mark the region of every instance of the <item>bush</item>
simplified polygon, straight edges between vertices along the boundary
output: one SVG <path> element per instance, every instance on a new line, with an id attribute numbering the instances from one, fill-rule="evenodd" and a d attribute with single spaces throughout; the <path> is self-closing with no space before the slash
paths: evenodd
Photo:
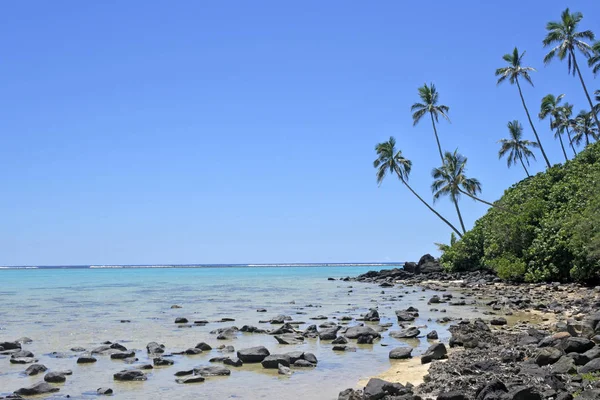
<path id="1" fill-rule="evenodd" d="M 476 222 L 474 228 L 465 234 L 462 239 L 447 247 L 441 258 L 444 265 L 452 271 L 463 271 L 486 268 L 493 268 L 502 278 L 515 280 L 540 281 L 570 280 L 593 281 L 600 278 L 600 143 L 591 145 L 572 160 L 526 179 L 506 190 L 498 204 L 510 212 L 494 208 Z"/>

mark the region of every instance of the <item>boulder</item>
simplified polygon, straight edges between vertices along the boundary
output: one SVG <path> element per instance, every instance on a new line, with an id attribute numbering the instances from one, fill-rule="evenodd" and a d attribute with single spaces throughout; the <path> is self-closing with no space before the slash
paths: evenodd
<path id="1" fill-rule="evenodd" d="M 189 322 L 187 318 L 183 317 L 179 317 L 175 319 L 175 323 L 178 324 L 185 324 Z"/>
<path id="2" fill-rule="evenodd" d="M 567 337 L 561 344 L 561 348 L 567 353 L 575 352 L 576 353 L 584 353 L 591 349 L 595 346 L 594 342 L 586 338 L 580 337 Z"/>
<path id="3" fill-rule="evenodd" d="M 22 344 L 16 341 L 14 342 L 0 342 L 0 347 L 4 349 L 2 350 L 20 350 L 22 346 L 20 345 Z"/>
<path id="4" fill-rule="evenodd" d="M 151 354 L 161 354 L 165 352 L 165 347 L 163 344 L 159 344 L 155 342 L 151 342 L 147 344 L 146 348 L 148 353 Z"/>
<path id="5" fill-rule="evenodd" d="M 380 317 L 378 311 L 375 309 L 370 309 L 368 313 L 365 315 L 363 319 L 366 321 L 379 321 L 380 319 Z"/>
<path id="6" fill-rule="evenodd" d="M 307 352 L 303 354 L 303 359 L 308 362 L 316 365 L 318 362 L 316 356 L 312 353 Z"/>
<path id="7" fill-rule="evenodd" d="M 504 397 L 508 400 L 542 400 L 543 398 L 539 391 L 533 387 L 523 386 L 519 386 L 511 389 Z"/>
<path id="8" fill-rule="evenodd" d="M 304 359 L 298 359 L 300 360 L 296 360 L 293 364 L 294 367 L 301 367 L 299 368 L 308 367 L 314 367 L 317 365 Z"/>
<path id="9" fill-rule="evenodd" d="M 11 364 L 29 364 L 37 362 L 38 360 L 34 358 L 30 357 L 20 357 L 18 358 L 11 358 L 10 361 Z"/>
<path id="10" fill-rule="evenodd" d="M 301 335 L 288 333 L 290 334 L 276 335 L 274 337 L 280 344 L 287 345 L 295 345 L 302 344 L 304 341 L 304 337 Z"/>
<path id="11" fill-rule="evenodd" d="M 393 396 L 400 393 L 404 389 L 404 386 L 398 383 L 393 383 L 389 382 L 376 378 L 371 378 L 365 387 L 363 393 L 363 400 L 378 400 L 382 399 L 387 396 Z"/>
<path id="12" fill-rule="evenodd" d="M 404 271 L 411 273 L 415 273 L 417 268 L 417 263 L 413 262 L 405 262 L 404 266 L 403 267 Z"/>
<path id="13" fill-rule="evenodd" d="M 21 388 L 14 392 L 15 394 L 28 396 L 44 394 L 58 392 L 60 389 L 52 386 L 45 382 L 40 382 L 26 388 Z"/>
<path id="14" fill-rule="evenodd" d="M 200 342 L 194 347 L 203 351 L 208 351 L 212 350 L 212 347 L 206 343 L 204 342 Z"/>
<path id="15" fill-rule="evenodd" d="M 153 359 L 153 365 L 156 366 L 167 366 L 174 365 L 174 360 L 167 358 L 160 357 Z"/>
<path id="16" fill-rule="evenodd" d="M 98 395 L 111 395 L 113 394 L 113 390 L 110 388 L 98 388 L 96 392 L 97 392 Z"/>
<path id="17" fill-rule="evenodd" d="M 118 372 L 113 375 L 114 380 L 121 381 L 143 381 L 147 380 L 147 376 L 142 372 L 144 371 L 132 369 L 134 370 L 125 370 Z"/>
<path id="18" fill-rule="evenodd" d="M 389 358 L 392 359 L 407 359 L 412 357 L 412 351 L 413 349 L 409 347 L 399 347 L 401 348 L 396 348 L 391 350 L 389 353 Z"/>
<path id="19" fill-rule="evenodd" d="M 202 367 L 197 367 L 193 370 L 195 375 L 199 375 L 204 377 L 217 376 L 228 376 L 232 373 L 229 369 L 221 366 L 204 366 Z"/>
<path id="20" fill-rule="evenodd" d="M 399 322 L 410 322 L 415 320 L 416 316 L 415 314 L 404 310 L 399 310 L 395 312 L 395 313 Z"/>
<path id="21" fill-rule="evenodd" d="M 421 333 L 419 329 L 415 327 L 410 327 L 410 328 L 399 331 L 395 331 L 391 332 L 390 333 L 389 335 L 394 338 L 413 338 L 417 337 Z"/>
<path id="22" fill-rule="evenodd" d="M 264 358 L 261 363 L 263 368 L 270 369 L 274 369 L 278 368 L 278 365 L 282 365 L 286 367 L 289 367 L 291 363 L 291 360 L 289 356 L 284 354 L 271 354 Z"/>
<path id="23" fill-rule="evenodd" d="M 237 355 L 240 360 L 244 363 L 259 363 L 263 361 L 266 357 L 270 355 L 270 352 L 265 347 L 260 346 L 249 348 L 238 350 Z"/>
<path id="24" fill-rule="evenodd" d="M 292 374 L 292 370 L 288 367 L 280 364 L 278 366 L 278 374 L 281 375 L 290 375 Z"/>
<path id="25" fill-rule="evenodd" d="M 120 352 L 111 354 L 110 357 L 112 359 L 119 359 L 134 358 L 135 356 L 135 352 L 131 351 L 132 352 Z"/>
<path id="26" fill-rule="evenodd" d="M 336 327 L 336 328 L 327 329 L 323 330 L 318 333 L 320 340 L 332 340 L 336 339 L 337 335 L 337 331 L 341 328 L 340 327 Z"/>
<path id="27" fill-rule="evenodd" d="M 442 343 L 436 343 L 429 347 L 425 353 L 421 357 L 421 363 L 424 364 L 431 362 L 433 360 L 438 360 L 442 359 L 447 358 L 447 351 L 446 346 Z"/>
<path id="28" fill-rule="evenodd" d="M 579 374 L 584 373 L 589 373 L 600 372 L 600 358 L 598 358 L 590 361 L 583 366 L 578 369 Z"/>
<path id="29" fill-rule="evenodd" d="M 559 360 L 564 354 L 560 349 L 549 347 L 539 350 L 535 358 L 535 363 L 539 366 L 543 366 L 553 364 Z"/>
<path id="30" fill-rule="evenodd" d="M 47 371 L 47 367 L 41 364 L 32 364 L 25 370 L 25 374 L 30 375 L 28 376 L 33 376 L 43 372 Z"/>
<path id="31" fill-rule="evenodd" d="M 182 378 L 176 379 L 176 382 L 180 384 L 187 384 L 204 382 L 205 380 L 205 378 L 199 375 L 195 375 L 197 376 L 193 376 Z"/>
<path id="32" fill-rule="evenodd" d="M 500 326 L 507 325 L 507 321 L 506 318 L 502 317 L 495 317 L 497 318 L 493 318 L 490 322 L 491 325 L 496 326 Z"/>
<path id="33" fill-rule="evenodd" d="M 451 391 L 449 392 L 445 392 L 441 393 L 437 396 L 436 400 L 469 400 L 471 399 L 464 394 L 458 391 Z"/>
<path id="34" fill-rule="evenodd" d="M 77 364 L 95 363 L 97 360 L 97 359 L 89 355 L 81 355 L 77 360 Z"/>
<path id="35" fill-rule="evenodd" d="M 33 358 L 34 356 L 34 355 L 31 351 L 25 350 L 19 350 L 11 354 L 11 358 Z"/>
<path id="36" fill-rule="evenodd" d="M 48 372 L 44 377 L 44 381 L 52 383 L 61 383 L 66 381 L 66 377 L 63 373 L 59 372 Z"/>
<path id="37" fill-rule="evenodd" d="M 500 380 L 495 380 L 480 388 L 476 392 L 476 400 L 482 400 L 503 399 L 505 395 L 508 391 L 506 387 Z"/>
<path id="38" fill-rule="evenodd" d="M 433 330 L 426 335 L 427 339 L 431 340 L 435 340 L 438 339 L 438 334 L 436 330 Z"/>
<path id="39" fill-rule="evenodd" d="M 416 268 L 415 273 L 425 274 L 438 273 L 445 271 L 443 268 L 435 258 L 429 254 L 424 254 L 419 261 Z"/>
<path id="40" fill-rule="evenodd" d="M 350 388 L 339 393 L 338 398 L 338 400 L 363 400 L 363 392 L 359 390 L 355 390 Z"/>
<path id="41" fill-rule="evenodd" d="M 559 360 L 552 365 L 552 374 L 571 374 L 576 372 L 576 367 L 573 359 L 566 356 L 562 356 Z"/>

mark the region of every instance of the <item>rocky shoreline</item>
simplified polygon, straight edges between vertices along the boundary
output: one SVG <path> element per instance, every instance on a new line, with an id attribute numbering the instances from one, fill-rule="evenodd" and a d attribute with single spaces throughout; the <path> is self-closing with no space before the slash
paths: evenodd
<path id="1" fill-rule="evenodd" d="M 421 363 L 432 363 L 423 383 L 417 386 L 371 378 L 362 390 L 350 388 L 340 392 L 338 400 L 413 400 L 426 399 L 449 400 L 543 400 L 600 399 L 600 288 L 558 283 L 538 284 L 520 284 L 504 282 L 490 273 L 481 271 L 461 274 L 447 274 L 432 256 L 426 255 L 417 263 L 407 263 L 404 269 L 374 271 L 346 280 L 376 284 L 382 287 L 392 287 L 398 285 L 418 285 L 424 288 L 441 292 L 452 290 L 461 293 L 460 300 L 442 295 L 430 298 L 428 304 L 435 308 L 451 305 L 487 304 L 491 309 L 482 312 L 486 319 L 456 320 L 448 327 L 451 337 L 448 343 L 435 343 L 421 358 Z M 452 321 L 452 313 L 447 318 Z"/>

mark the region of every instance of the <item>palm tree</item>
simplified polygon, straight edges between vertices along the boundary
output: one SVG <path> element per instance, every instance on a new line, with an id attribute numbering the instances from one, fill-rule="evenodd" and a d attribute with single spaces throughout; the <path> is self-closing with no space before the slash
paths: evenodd
<path id="1" fill-rule="evenodd" d="M 519 81 L 520 76 L 522 78 L 533 86 L 532 80 L 529 75 L 529 71 L 535 71 L 535 69 L 531 67 L 525 67 L 521 65 L 525 52 L 523 52 L 520 56 L 517 47 L 515 47 L 512 54 L 506 54 L 502 57 L 509 65 L 506 67 L 496 69 L 495 75 L 499 77 L 497 84 L 502 84 L 507 78 L 511 84 L 516 84 L 518 88 L 520 97 L 528 119 L 535 136 L 538 144 L 548 168 L 552 166 L 551 165 L 541 144 L 540 139 L 534 126 L 524 99 Z"/>
<path id="2" fill-rule="evenodd" d="M 426 84 L 418 88 L 419 96 L 422 102 L 420 103 L 414 103 L 411 107 L 413 122 L 413 126 L 417 125 L 418 123 L 426 113 L 429 113 L 438 147 L 440 157 L 443 163 L 444 159 L 440 142 L 436 127 L 436 125 L 439 121 L 439 115 L 450 121 L 449 116 L 448 118 L 449 107 L 445 105 L 438 105 L 439 95 L 434 84 L 432 82 L 429 86 Z"/>
<path id="3" fill-rule="evenodd" d="M 377 144 L 375 148 L 378 158 L 373 162 L 373 166 L 378 169 L 376 175 L 378 184 L 380 186 L 388 171 L 392 174 L 396 174 L 402 183 L 431 211 L 443 221 L 460 237 L 463 237 L 459 230 L 440 214 L 415 192 L 408 183 L 408 180 L 412 165 L 411 161 L 403 157 L 401 150 L 395 150 L 396 141 L 394 137 L 390 137 L 388 141 Z"/>
<path id="4" fill-rule="evenodd" d="M 498 142 L 502 145 L 498 154 L 499 159 L 508 154 L 507 161 L 507 165 L 509 168 L 514 165 L 519 161 L 524 169 L 528 177 L 531 177 L 525 165 L 525 163 L 530 166 L 529 159 L 531 156 L 535 161 L 535 154 L 528 148 L 532 147 L 534 148 L 539 146 L 537 143 L 522 139 L 523 131 L 522 125 L 516 119 L 507 125 L 510 135 L 510 139 L 502 139 Z"/>
<path id="5" fill-rule="evenodd" d="M 539 117 L 542 120 L 550 115 L 550 127 L 551 131 L 556 129 L 555 138 L 558 138 L 566 161 L 568 161 L 567 155 L 562 138 L 562 134 L 564 133 L 564 130 L 557 122 L 559 118 L 560 107 L 559 105 L 564 95 L 564 93 L 556 97 L 552 94 L 548 94 L 542 99 L 541 103 L 541 107 Z"/>
<path id="6" fill-rule="evenodd" d="M 594 107 L 594 112 L 597 113 L 595 114 L 600 113 L 600 90 L 596 90 L 594 94 L 595 94 L 595 101 L 597 102 Z"/>
<path id="7" fill-rule="evenodd" d="M 579 146 L 583 139 L 585 138 L 586 146 L 590 144 L 590 135 L 593 139 L 598 140 L 599 136 L 599 130 L 594 124 L 592 117 L 593 113 L 582 110 L 575 119 L 575 123 L 574 128 L 575 134 L 573 137 L 573 141 Z"/>
<path id="8" fill-rule="evenodd" d="M 589 65 L 592 69 L 594 74 L 597 74 L 600 70 L 600 42 L 596 42 L 592 47 L 593 53 L 589 59 L 588 62 Z"/>
<path id="9" fill-rule="evenodd" d="M 573 142 L 570 129 L 575 125 L 575 120 L 571 118 L 572 115 L 573 105 L 566 103 L 563 106 L 559 107 L 557 118 L 555 121 L 557 128 L 566 131 L 569 141 L 569 143 L 573 151 L 574 155 L 577 155 Z"/>
<path id="10" fill-rule="evenodd" d="M 581 31 L 577 31 L 578 24 L 583 18 L 583 14 L 579 12 L 570 13 L 569 8 L 566 8 L 561 15 L 561 20 L 548 22 L 546 26 L 547 34 L 543 41 L 544 47 L 555 45 L 551 50 L 544 58 L 544 63 L 548 64 L 556 55 L 561 61 L 567 58 L 568 64 L 568 72 L 573 74 L 577 73 L 589 103 L 591 110 L 594 107 L 586 86 L 582 77 L 576 57 L 575 50 L 579 50 L 586 58 L 592 57 L 592 46 L 584 40 L 594 41 L 595 35 L 591 30 Z M 596 125 L 600 127 L 597 115 L 593 113 Z"/>

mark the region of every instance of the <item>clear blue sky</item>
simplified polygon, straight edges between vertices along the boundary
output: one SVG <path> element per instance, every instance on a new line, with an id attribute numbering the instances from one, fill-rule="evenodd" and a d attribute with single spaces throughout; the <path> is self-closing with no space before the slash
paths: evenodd
<path id="1" fill-rule="evenodd" d="M 434 81 L 442 103 L 450 106 L 451 124 L 440 122 L 439 131 L 444 149 L 458 149 L 469 158 L 469 173 L 483 182 L 483 197 L 492 201 L 525 175 L 519 168 L 508 169 L 497 157 L 499 139 L 507 136 L 506 122 L 519 118 L 529 138 L 533 138 L 515 88 L 507 84 L 497 87 L 493 71 L 504 64 L 501 57 L 515 46 L 528 51 L 524 62 L 539 69 L 532 75 L 536 88 L 523 87 L 527 102 L 536 115 L 543 95 L 564 93 L 577 110 L 587 107 L 578 80 L 567 75 L 567 66 L 556 61 L 544 68 L 542 41 L 546 21 L 556 20 L 567 5 L 585 14 L 582 27 L 600 33 L 600 1 L 522 1 L 516 6 L 484 1 L 404 2 L 308 1 L 151 1 L 17 1 L 4 3 L 0 28 L 1 55 L 0 136 L 0 265 L 395 261 L 410 260 L 435 250 L 434 242 L 448 242 L 450 230 L 418 202 L 397 180 L 389 179 L 378 189 L 372 165 L 375 144 L 395 135 L 403 152 L 414 164 L 410 181 L 423 196 L 430 199 L 430 170 L 440 164 L 430 123 L 412 127 L 410 107 L 417 99 L 417 86 Z M 551 138 L 547 123 L 535 121 L 553 163 L 562 160 L 558 143 Z M 461 204 L 469 227 L 486 208 L 464 198 Z M 448 198 L 435 206 L 453 222 L 457 219 Z M 600 89 L 600 80 L 584 70 L 589 89 Z M 543 170 L 541 155 L 532 170 Z"/>

